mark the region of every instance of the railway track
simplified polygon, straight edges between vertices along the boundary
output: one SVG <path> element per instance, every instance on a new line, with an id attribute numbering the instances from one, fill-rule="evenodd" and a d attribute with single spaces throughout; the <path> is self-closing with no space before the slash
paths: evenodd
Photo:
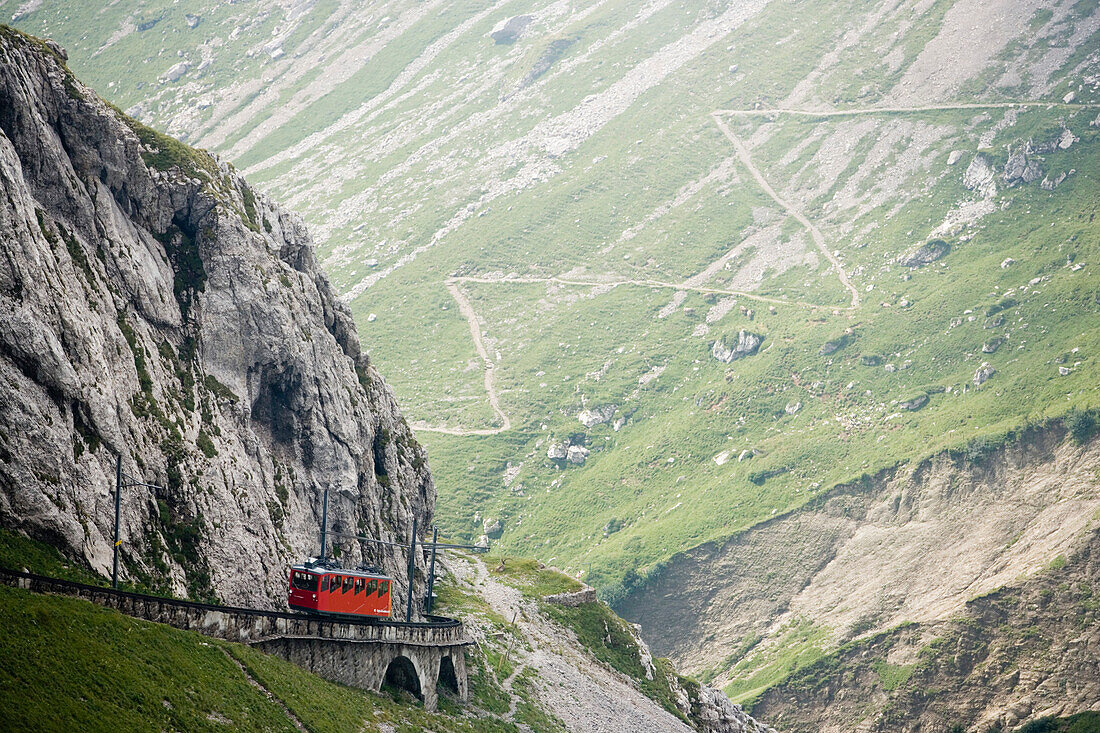
<path id="1" fill-rule="evenodd" d="M 399 621 L 388 619 L 331 618 L 291 612 L 213 604 L 132 592 L 49 577 L 0 567 L 0 583 L 37 592 L 77 596 L 105 605 L 120 608 L 138 605 L 145 607 L 154 606 L 184 610 L 189 612 L 225 614 L 240 618 L 266 619 L 272 622 L 308 622 L 320 625 L 330 625 L 346 627 L 370 627 L 379 629 L 408 630 L 448 630 L 461 629 L 461 621 L 447 617 L 431 615 L 428 621 Z M 108 599 L 127 602 L 101 603 Z"/>

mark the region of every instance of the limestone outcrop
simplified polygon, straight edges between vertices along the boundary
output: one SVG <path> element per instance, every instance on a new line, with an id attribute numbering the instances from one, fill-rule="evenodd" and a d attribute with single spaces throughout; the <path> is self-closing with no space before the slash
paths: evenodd
<path id="1" fill-rule="evenodd" d="M 229 165 L 151 130 L 115 111 L 71 75 L 56 48 L 0 26 L 0 311 L 0 526 L 52 543 L 100 572 L 110 571 L 116 455 L 127 475 L 164 488 L 128 488 L 122 498 L 121 552 L 124 576 L 193 596 L 277 607 L 284 603 L 287 564 L 317 553 L 322 491 L 330 489 L 329 530 L 406 542 L 415 517 L 424 529 L 431 519 L 436 494 L 424 453 L 399 411 L 391 391 L 362 351 L 350 312 L 338 299 L 318 264 L 302 221 L 253 190 Z M 387 568 L 404 593 L 404 556 L 400 549 L 364 544 L 333 535 L 346 563 L 365 561 Z"/>

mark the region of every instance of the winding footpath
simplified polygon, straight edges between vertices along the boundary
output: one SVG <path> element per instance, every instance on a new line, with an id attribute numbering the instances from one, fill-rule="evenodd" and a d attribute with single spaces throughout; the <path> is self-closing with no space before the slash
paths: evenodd
<path id="1" fill-rule="evenodd" d="M 779 108 L 744 110 L 714 110 L 711 116 L 718 128 L 733 146 L 739 160 L 760 187 L 790 216 L 800 223 L 810 234 L 816 247 L 831 265 L 841 283 L 850 295 L 850 304 L 840 310 L 853 311 L 860 307 L 861 299 L 838 257 L 828 248 L 821 232 L 800 210 L 780 196 L 768 182 L 753 161 L 747 146 L 726 124 L 723 117 L 773 117 L 781 115 L 827 118 L 879 114 L 897 114 L 994 109 L 1029 108 L 1062 108 L 1069 109 L 1092 108 L 1099 105 L 1044 102 L 936 104 L 910 107 L 872 107 L 837 110 L 817 110 L 790 108 Z M 500 425 L 494 428 L 476 429 L 433 427 L 421 422 L 413 425 L 416 430 L 460 436 L 481 436 L 498 434 L 511 428 L 511 422 L 501 406 L 500 396 L 496 388 L 494 364 L 485 345 L 477 315 L 460 287 L 461 283 L 500 285 L 519 284 L 556 284 L 565 286 L 614 288 L 624 285 L 733 296 L 776 305 L 793 306 L 815 309 L 832 307 L 803 301 L 773 298 L 742 291 L 688 285 L 689 280 L 679 284 L 654 280 L 624 279 L 598 279 L 586 280 L 558 277 L 539 278 L 529 277 L 456 277 L 447 278 L 445 285 L 468 323 L 476 350 L 485 367 L 484 383 L 490 405 Z"/>

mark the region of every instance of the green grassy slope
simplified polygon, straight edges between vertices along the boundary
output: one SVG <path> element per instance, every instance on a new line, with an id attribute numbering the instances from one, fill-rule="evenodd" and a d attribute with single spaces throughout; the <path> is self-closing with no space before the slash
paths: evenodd
<path id="1" fill-rule="evenodd" d="M 35 595 L 22 590 L 0 587 L 0 616 L 5 632 L 0 648 L 5 663 L 0 670 L 0 727 L 13 730 L 223 730 L 292 731 L 297 729 L 278 701 L 311 731 L 397 730 L 402 731 L 516 731 L 514 724 L 502 722 L 478 706 L 493 698 L 492 682 L 477 675 L 486 662 L 477 652 L 470 653 L 475 704 L 466 708 L 442 697 L 440 713 L 428 713 L 398 690 L 372 694 L 330 683 L 289 663 L 246 647 L 135 619 L 72 598 Z M 276 699 L 272 699 L 249 682 L 238 663 Z M 492 707 L 508 709 L 507 695 Z"/>

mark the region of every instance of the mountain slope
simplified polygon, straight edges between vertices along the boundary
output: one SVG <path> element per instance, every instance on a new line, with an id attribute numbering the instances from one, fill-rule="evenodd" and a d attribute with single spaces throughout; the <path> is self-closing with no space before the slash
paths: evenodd
<path id="1" fill-rule="evenodd" d="M 45 0 L 18 21 L 59 37 L 88 71 L 127 109 L 229 155 L 304 215 L 318 231 L 323 260 L 426 442 L 442 486 L 439 517 L 455 535 L 489 534 L 583 576 L 613 601 L 661 583 L 662 573 L 788 516 L 805 516 L 864 480 L 960 454 L 984 455 L 1032 428 L 1099 406 L 1093 361 L 1100 339 L 1096 277 L 1100 14 L 1093 2 L 813 2 L 707 3 L 390 2 L 358 15 L 344 3 L 259 4 L 148 3 L 142 14 L 119 9 L 93 15 Z M 840 643 L 852 619 L 848 608 L 809 627 L 764 628 L 768 638 L 799 650 Z M 1041 523 L 1018 528 L 1034 535 L 1026 562 L 991 544 L 990 563 L 1032 572 L 1080 540 L 1043 532 Z M 699 619 L 717 618 L 746 583 L 718 572 L 700 565 Z M 681 658 L 701 673 L 742 652 L 742 632 L 720 628 Z M 949 583 L 926 591 L 956 609 L 970 597 Z M 794 532 L 792 554 L 813 560 L 818 545 Z M 634 619 L 661 628 L 666 621 L 638 602 Z M 766 582 L 752 590 L 752 603 L 776 607 Z M 1048 486 L 1035 497 L 1041 507 L 1057 505 L 1061 491 Z M 972 533 L 965 516 L 936 520 Z M 993 497 L 993 515 L 1014 506 Z M 1067 490 L 1088 493 L 1079 476 Z M 119 63 L 142 60 L 122 76 Z"/>
<path id="2" fill-rule="evenodd" d="M 68 72 L 58 48 L 0 27 L 0 169 L 5 197 L 0 203 L 0 374 L 0 519 L 4 526 L 47 541 L 103 572 L 110 571 L 116 454 L 126 475 L 158 486 L 125 490 L 121 530 L 123 575 L 182 593 L 239 603 L 282 604 L 288 564 L 316 551 L 322 489 L 331 488 L 330 529 L 401 540 L 416 516 L 427 525 L 436 495 L 423 455 L 396 406 L 392 394 L 359 346 L 353 322 L 318 267 L 303 224 L 251 189 L 231 167 L 134 122 L 108 107 Z M 353 560 L 364 554 L 400 578 L 403 561 L 394 551 L 344 545 Z"/>

